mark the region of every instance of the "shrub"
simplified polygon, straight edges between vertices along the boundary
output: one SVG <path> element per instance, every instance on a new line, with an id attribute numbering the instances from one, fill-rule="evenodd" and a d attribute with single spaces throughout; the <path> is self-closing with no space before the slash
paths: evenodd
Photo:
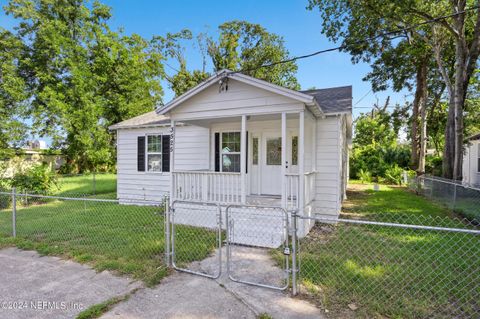
<path id="1" fill-rule="evenodd" d="M 361 168 L 358 174 L 358 177 L 362 183 L 370 183 L 372 180 L 372 176 L 370 172 L 369 171 L 365 171 L 362 169 Z"/>
<path id="2" fill-rule="evenodd" d="M 425 161 L 426 159 L 425 172 L 435 176 L 441 176 L 442 174 L 442 165 L 443 161 L 442 157 L 434 155 L 427 155 Z"/>
<path id="3" fill-rule="evenodd" d="M 27 191 L 37 193 L 49 193 L 54 186 L 57 186 L 57 182 L 56 175 L 47 165 L 42 164 L 42 165 L 33 166 L 26 171 L 22 173 L 16 174 L 13 178 L 11 183 L 13 187 L 17 188 L 21 191 Z"/>
<path id="4" fill-rule="evenodd" d="M 400 185 L 402 184 L 403 172 L 404 170 L 396 164 L 394 164 L 386 169 L 385 174 L 384 181 L 389 184 Z"/>

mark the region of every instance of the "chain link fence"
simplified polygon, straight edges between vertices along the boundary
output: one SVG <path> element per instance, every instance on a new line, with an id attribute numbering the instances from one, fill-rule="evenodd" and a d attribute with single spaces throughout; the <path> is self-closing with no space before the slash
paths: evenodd
<path id="1" fill-rule="evenodd" d="M 152 201 L 126 200 L 100 199 L 92 195 L 48 196 L 23 192 L 19 194 L 11 191 L 0 191 L 0 248 L 14 245 L 22 249 L 33 249 L 42 254 L 60 256 L 88 264 L 99 270 L 109 270 L 144 281 L 148 285 L 156 284 L 168 274 L 169 264 L 166 258 L 170 240 L 166 234 L 165 201 L 157 202 Z M 182 264 L 205 258 L 215 248 L 210 245 L 199 245 L 199 238 L 215 238 L 214 232 L 206 232 L 202 229 L 187 225 L 178 225 L 175 229 L 176 235 L 191 246 L 182 248 L 194 253 L 177 255 L 177 262 Z"/>
<path id="2" fill-rule="evenodd" d="M 298 257 L 298 290 L 300 294 L 312 300 L 334 318 L 352 317 L 365 318 L 383 317 L 394 318 L 478 318 L 480 314 L 480 230 L 468 220 L 423 216 L 402 215 L 395 214 L 384 218 L 400 223 L 341 218 L 336 220 L 316 219 L 314 227 L 306 237 L 299 240 Z"/>
<path id="3" fill-rule="evenodd" d="M 212 278 L 222 275 L 239 282 L 277 289 L 291 288 L 291 292 L 303 296 L 323 309 L 327 317 L 390 318 L 478 318 L 480 313 L 480 230 L 478 225 L 470 220 L 457 217 L 385 213 L 365 216 L 352 214 L 330 219 L 300 216 L 282 209 L 233 205 L 228 208 L 195 202 L 173 202 L 169 211 L 163 202 L 132 201 L 120 203 L 116 200 L 95 198 L 90 196 L 62 197 L 0 191 L 0 247 L 12 245 L 25 249 L 34 249 L 43 254 L 62 256 L 89 264 L 99 270 L 109 269 L 142 280 L 150 285 L 157 284 L 172 268 Z M 297 238 L 296 224 L 313 223 L 315 225 L 304 238 Z"/>
<path id="4" fill-rule="evenodd" d="M 454 212 L 455 212 L 475 223 L 480 224 L 480 189 L 467 185 L 463 184 L 459 181 L 455 181 L 438 177 L 428 176 L 421 176 L 417 177 L 410 177 L 407 184 L 410 189 L 430 199 L 435 202 L 445 206 Z"/>

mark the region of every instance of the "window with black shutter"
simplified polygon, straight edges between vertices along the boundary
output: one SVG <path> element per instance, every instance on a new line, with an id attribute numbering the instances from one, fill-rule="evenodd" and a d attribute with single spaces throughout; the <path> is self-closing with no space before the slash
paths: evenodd
<path id="1" fill-rule="evenodd" d="M 170 135 L 163 135 L 162 138 L 162 171 L 165 172 L 169 172 L 170 170 Z"/>
<path id="2" fill-rule="evenodd" d="M 137 170 L 140 172 L 144 172 L 145 170 L 145 136 L 138 136 L 137 139 Z"/>

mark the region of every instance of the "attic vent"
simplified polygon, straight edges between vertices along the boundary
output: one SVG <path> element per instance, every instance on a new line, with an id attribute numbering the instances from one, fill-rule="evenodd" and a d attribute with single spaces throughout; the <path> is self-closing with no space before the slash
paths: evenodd
<path id="1" fill-rule="evenodd" d="M 228 77 L 226 77 L 221 79 L 220 78 L 219 85 L 219 93 L 220 93 L 228 91 Z"/>

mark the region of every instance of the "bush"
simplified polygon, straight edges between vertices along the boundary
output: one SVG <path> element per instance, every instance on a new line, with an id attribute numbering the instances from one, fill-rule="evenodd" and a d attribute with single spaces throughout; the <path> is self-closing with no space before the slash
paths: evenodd
<path id="1" fill-rule="evenodd" d="M 402 184 L 402 181 L 404 169 L 403 169 L 396 164 L 391 166 L 386 169 L 384 179 L 385 183 L 389 184 L 400 185 Z"/>
<path id="2" fill-rule="evenodd" d="M 361 168 L 358 174 L 358 177 L 362 183 L 368 183 L 372 182 L 372 176 L 370 172 L 369 171 L 365 171 L 362 169 Z"/>
<path id="3" fill-rule="evenodd" d="M 46 165 L 42 164 L 42 165 L 33 166 L 26 171 L 22 173 L 16 174 L 13 178 L 11 183 L 12 187 L 16 187 L 20 191 L 26 191 L 30 192 L 46 194 L 50 192 L 52 188 L 57 186 L 57 181 L 56 174 Z"/>
<path id="4" fill-rule="evenodd" d="M 426 162 L 425 169 L 426 173 L 430 174 L 434 176 L 442 176 L 442 166 L 443 160 L 441 156 L 431 155 L 427 155 L 426 158 Z"/>

